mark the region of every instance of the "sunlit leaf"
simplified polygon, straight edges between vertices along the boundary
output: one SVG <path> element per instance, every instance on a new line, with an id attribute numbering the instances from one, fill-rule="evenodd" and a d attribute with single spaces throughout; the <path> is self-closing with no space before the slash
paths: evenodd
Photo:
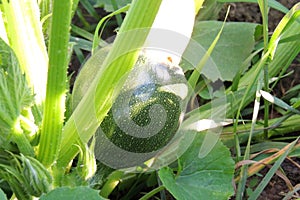
<path id="1" fill-rule="evenodd" d="M 218 199 L 216 200 L 224 199 L 228 199 L 233 193 L 232 181 L 234 169 L 234 163 L 231 158 L 229 150 L 220 142 L 218 142 L 207 156 L 203 158 L 198 158 L 199 150 L 203 144 L 204 134 L 199 133 L 190 147 L 180 158 L 179 161 L 181 163 L 182 169 L 177 175 L 174 174 L 171 168 L 167 167 L 163 168 L 159 171 L 159 176 L 163 184 L 167 189 L 176 199 L 187 200 L 194 200 Z"/>
<path id="2" fill-rule="evenodd" d="M 59 199 L 70 200 L 80 200 L 84 199 L 95 200 L 105 200 L 105 198 L 101 197 L 99 194 L 99 192 L 88 187 L 80 186 L 78 187 L 71 188 L 69 187 L 63 187 L 57 188 L 53 190 L 47 194 L 42 196 L 40 199 L 41 200 L 55 200 Z"/>
<path id="3" fill-rule="evenodd" d="M 202 71 L 202 73 L 210 79 L 214 81 L 218 79 L 231 81 L 239 70 L 243 63 L 251 53 L 254 47 L 254 33 L 257 25 L 252 23 L 241 23 L 229 22 L 225 24 L 222 34 L 211 55 L 212 62 L 218 67 L 215 70 L 215 66 L 211 66 L 211 61 L 206 63 Z M 201 45 L 206 51 L 210 46 L 220 30 L 222 26 L 222 22 L 214 21 L 201 21 L 197 22 L 194 28 L 192 39 Z M 193 64 L 198 62 L 194 59 L 198 59 L 203 56 L 205 52 L 193 52 L 194 58 L 189 55 L 193 50 L 189 49 L 194 47 L 188 46 L 183 58 L 187 60 L 188 62 Z M 184 65 L 183 70 L 192 69 L 192 66 Z"/>
<path id="4" fill-rule="evenodd" d="M 300 111 L 296 109 L 291 106 L 290 106 L 282 100 L 274 96 L 269 93 L 262 90 L 260 90 L 260 92 L 264 99 L 265 99 L 271 103 L 272 103 L 282 108 L 295 113 L 298 114 L 300 114 Z"/>
<path id="5" fill-rule="evenodd" d="M 28 86 L 26 81 L 25 76 L 21 71 L 19 66 L 18 61 L 14 53 L 6 43 L 0 38 L 0 135 L 2 136 L 10 130 L 12 126 L 16 119 L 24 108 L 30 106 L 33 101 L 33 94 L 31 90 Z"/>

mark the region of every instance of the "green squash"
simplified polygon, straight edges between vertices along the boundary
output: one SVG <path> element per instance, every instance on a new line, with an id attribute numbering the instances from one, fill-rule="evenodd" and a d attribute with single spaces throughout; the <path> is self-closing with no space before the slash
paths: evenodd
<path id="1" fill-rule="evenodd" d="M 130 113 L 129 117 L 121 119 L 123 122 L 127 122 L 128 120 L 132 120 L 137 126 L 144 127 L 150 124 L 152 119 L 157 121 L 153 123 L 162 123 L 154 117 L 151 119 L 150 115 L 150 111 L 152 106 L 157 104 L 162 106 L 164 108 L 156 108 L 156 115 L 166 114 L 166 118 L 163 122 L 164 124 L 158 132 L 154 135 L 149 132 L 149 137 L 138 137 L 137 133 L 133 134 L 129 134 L 131 130 L 128 130 L 128 134 L 117 125 L 114 115 L 111 109 L 106 117 L 103 121 L 101 125 L 102 130 L 109 139 L 113 143 L 123 149 L 132 152 L 141 153 L 150 152 L 158 150 L 167 144 L 172 138 L 176 132 L 179 126 L 180 122 L 180 116 L 182 111 L 180 104 L 180 100 L 177 96 L 172 93 L 159 90 L 159 85 L 155 85 L 154 87 L 149 85 L 145 85 L 141 91 L 150 95 L 151 95 L 147 101 L 142 101 L 138 94 L 133 94 L 130 99 Z M 116 102 L 121 101 L 123 94 L 121 94 Z"/>
<path id="2" fill-rule="evenodd" d="M 111 143 L 128 152 L 141 153 L 155 152 L 166 146 L 171 140 L 176 133 L 179 126 L 182 120 L 185 107 L 185 99 L 187 95 L 187 87 L 186 80 L 183 73 L 180 68 L 169 63 L 161 63 L 150 60 L 148 58 L 141 56 L 135 66 L 133 70 L 129 75 L 119 95 L 113 105 L 107 116 L 102 122 L 100 126 L 102 131 Z"/>
<path id="3" fill-rule="evenodd" d="M 179 66 L 173 64 L 168 58 L 163 62 L 149 58 L 145 54 L 141 54 L 132 71 L 124 77 L 124 83 L 121 90 L 107 115 L 101 123 L 95 135 L 96 143 L 94 151 L 96 159 L 112 168 L 119 169 L 140 165 L 158 154 L 166 147 L 173 142 L 172 140 L 176 134 L 184 115 L 185 110 L 188 99 L 188 85 L 183 72 Z M 73 91 L 72 100 L 74 110 L 89 87 L 90 82 L 94 79 L 96 73 L 101 67 L 103 59 L 107 56 L 110 46 L 98 50 L 86 63 L 80 72 L 76 80 Z"/>

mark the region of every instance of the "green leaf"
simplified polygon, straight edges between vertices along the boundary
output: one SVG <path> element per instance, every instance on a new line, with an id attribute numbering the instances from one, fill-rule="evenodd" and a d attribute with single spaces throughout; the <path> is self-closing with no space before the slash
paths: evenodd
<path id="1" fill-rule="evenodd" d="M 113 5 L 112 0 L 95 0 L 95 5 L 93 6 L 99 7 L 103 7 L 106 11 L 107 12 L 112 12 L 116 10 Z M 131 3 L 132 0 L 117 0 L 115 1 L 117 8 L 118 9 L 119 9 L 125 6 L 130 3 Z"/>
<path id="2" fill-rule="evenodd" d="M 203 68 L 209 59 L 219 40 L 223 31 L 225 24 L 225 22 L 229 12 L 229 8 L 227 11 L 227 13 L 225 19 L 225 20 L 222 24 L 222 26 L 218 33 L 214 39 L 211 44 L 207 49 L 206 53 L 205 54 L 201 59 L 197 65 L 195 69 L 189 78 L 188 82 L 194 89 L 196 85 L 196 81 L 199 79 L 200 73 L 198 72 L 203 71 Z M 210 67 L 210 71 L 214 71 L 213 68 Z"/>
<path id="3" fill-rule="evenodd" d="M 288 32 L 289 27 L 293 26 L 294 21 L 298 22 L 297 21 L 300 15 L 300 3 L 297 3 L 291 8 L 289 12 L 285 15 L 277 26 L 272 35 L 270 39 L 270 41 L 268 45 L 268 50 L 270 54 L 271 60 L 274 58 L 278 45 L 278 43 L 282 37 L 283 34 L 289 34 L 289 30 Z"/>
<path id="4" fill-rule="evenodd" d="M 45 97 L 46 91 L 46 87 L 48 64 L 48 60 L 47 49 L 45 43 L 44 36 L 42 30 L 42 24 L 40 21 L 40 11 L 38 6 L 38 1 L 16 1 L 2 0 L 1 9 L 4 23 L 5 21 L 5 26 L 6 32 L 8 36 L 10 46 L 14 51 L 19 61 L 20 67 L 25 74 L 29 86 L 34 89 L 36 103 L 40 106 L 43 102 Z"/>
<path id="5" fill-rule="evenodd" d="M 101 197 L 99 194 L 99 192 L 88 187 L 82 186 L 78 186 L 80 187 L 69 188 L 71 187 L 63 187 L 57 188 L 46 194 L 41 197 L 40 200 L 55 200 L 59 199 L 70 200 L 80 200 L 84 199 L 95 200 L 105 200 L 105 198 Z"/>
<path id="6" fill-rule="evenodd" d="M 0 179 L 5 180 L 8 184 L 11 190 L 19 200 L 26 199 L 31 199 L 30 196 L 34 196 L 38 197 L 44 193 L 48 192 L 51 185 L 52 178 L 50 174 L 44 166 L 38 161 L 32 157 L 22 155 L 14 154 L 10 152 L 1 152 L 0 173 Z"/>
<path id="7" fill-rule="evenodd" d="M 199 133 L 196 137 L 193 143 L 185 153 L 181 157 L 179 160 L 183 169 L 176 176 L 170 167 L 166 167 L 159 170 L 159 176 L 163 184 L 172 195 L 177 199 L 197 200 L 216 199 L 218 200 L 223 199 L 228 199 L 233 193 L 232 181 L 234 170 L 234 163 L 227 148 L 219 141 L 217 143 L 209 154 L 203 158 L 198 157 L 200 149 L 203 144 L 203 140 L 205 136 L 203 133 Z"/>
<path id="8" fill-rule="evenodd" d="M 21 71 L 16 56 L 11 48 L 0 38 L 0 135 L 2 136 L 10 131 L 20 114 L 23 109 L 30 106 L 34 99 L 33 93 L 28 86 L 24 75 Z"/>
<path id="9" fill-rule="evenodd" d="M 254 47 L 255 42 L 254 39 L 255 28 L 256 28 L 258 24 L 238 22 L 240 23 L 233 22 L 225 24 L 222 34 L 211 55 L 211 59 L 217 65 L 217 69 L 212 69 L 211 62 L 207 62 L 202 71 L 203 74 L 213 81 L 217 80 L 219 78 L 224 81 L 227 80 L 232 81 L 234 77 L 239 70 L 243 63 L 251 53 Z M 196 23 L 194 29 L 192 39 L 202 46 L 207 51 L 212 43 L 219 32 L 222 26 L 222 22 L 214 21 L 203 21 Z M 191 54 L 191 49 L 193 45 L 189 45 L 183 57 L 193 64 L 194 67 L 199 63 L 194 59 L 198 59 L 203 56 L 205 52 L 198 52 Z M 183 66 L 184 70 L 194 69 L 190 66 Z M 191 55 L 196 56 L 193 59 Z M 214 71 L 218 70 L 218 72 Z"/>
<path id="10" fill-rule="evenodd" d="M 274 96 L 269 93 L 262 90 L 260 90 L 260 92 L 264 99 L 265 99 L 271 103 L 272 103 L 280 107 L 296 114 L 300 114 L 300 111 L 299 111 L 291 106 L 290 106 L 282 100 L 281 99 Z"/>
<path id="11" fill-rule="evenodd" d="M 5 194 L 1 189 L 0 187 L 0 200 L 7 200 L 7 198 Z"/>
<path id="12" fill-rule="evenodd" d="M 68 51 L 69 47 L 69 34 L 71 21 L 73 2 L 72 0 L 65 0 L 61 1 L 53 1 L 52 15 L 49 39 L 49 49 L 48 47 L 49 61 L 46 95 L 44 106 L 43 120 L 41 128 L 39 149 L 37 157 L 45 166 L 49 167 L 56 159 L 60 146 L 61 141 L 62 129 L 64 122 L 66 92 L 67 90 L 67 71 L 69 59 Z"/>
<path id="13" fill-rule="evenodd" d="M 100 40 L 99 33 L 101 27 L 102 27 L 106 20 L 123 12 L 125 12 L 129 9 L 129 5 L 126 6 L 121 8 L 109 14 L 101 19 L 97 25 L 96 28 L 93 39 L 92 54 L 94 54 L 94 53 L 97 48 L 99 44 L 101 39 Z M 101 37 L 101 34 L 100 35 Z"/>

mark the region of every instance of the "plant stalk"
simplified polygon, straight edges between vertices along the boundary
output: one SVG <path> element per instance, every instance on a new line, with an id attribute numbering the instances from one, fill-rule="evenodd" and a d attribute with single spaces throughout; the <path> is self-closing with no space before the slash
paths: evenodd
<path id="1" fill-rule="evenodd" d="M 53 13 L 51 23 L 51 28 L 49 44 L 49 68 L 48 73 L 46 97 L 41 132 L 39 148 L 38 154 L 38 158 L 46 167 L 50 167 L 55 160 L 59 151 L 61 142 L 61 136 L 64 118 L 65 106 L 65 101 L 67 76 L 68 56 L 69 31 L 71 22 L 72 0 L 53 1 Z"/>
<path id="2" fill-rule="evenodd" d="M 263 29 L 264 49 L 263 54 L 267 53 L 269 44 L 268 45 L 269 41 L 268 22 L 268 1 L 266 0 L 259 0 L 258 3 L 262 14 L 263 28 Z M 269 115 L 269 103 L 265 98 L 264 101 L 264 128 L 265 126 L 264 133 L 264 138 L 267 139 L 268 139 L 268 129 L 265 127 L 268 127 Z M 268 64 L 268 60 L 265 64 L 264 69 L 264 87 L 263 87 L 266 92 L 269 92 L 269 81 Z"/>

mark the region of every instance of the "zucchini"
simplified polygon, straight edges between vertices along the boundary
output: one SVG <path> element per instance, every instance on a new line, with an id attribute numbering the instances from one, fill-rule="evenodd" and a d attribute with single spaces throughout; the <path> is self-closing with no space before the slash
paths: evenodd
<path id="1" fill-rule="evenodd" d="M 134 68 L 127 78 L 117 98 L 108 114 L 101 123 L 100 128 L 110 142 L 125 151 L 136 153 L 146 153 L 158 151 L 167 145 L 172 139 L 181 123 L 186 106 L 187 90 L 187 84 L 183 73 L 180 67 L 174 65 L 170 62 L 165 63 L 153 61 L 142 55 L 139 58 Z"/>

